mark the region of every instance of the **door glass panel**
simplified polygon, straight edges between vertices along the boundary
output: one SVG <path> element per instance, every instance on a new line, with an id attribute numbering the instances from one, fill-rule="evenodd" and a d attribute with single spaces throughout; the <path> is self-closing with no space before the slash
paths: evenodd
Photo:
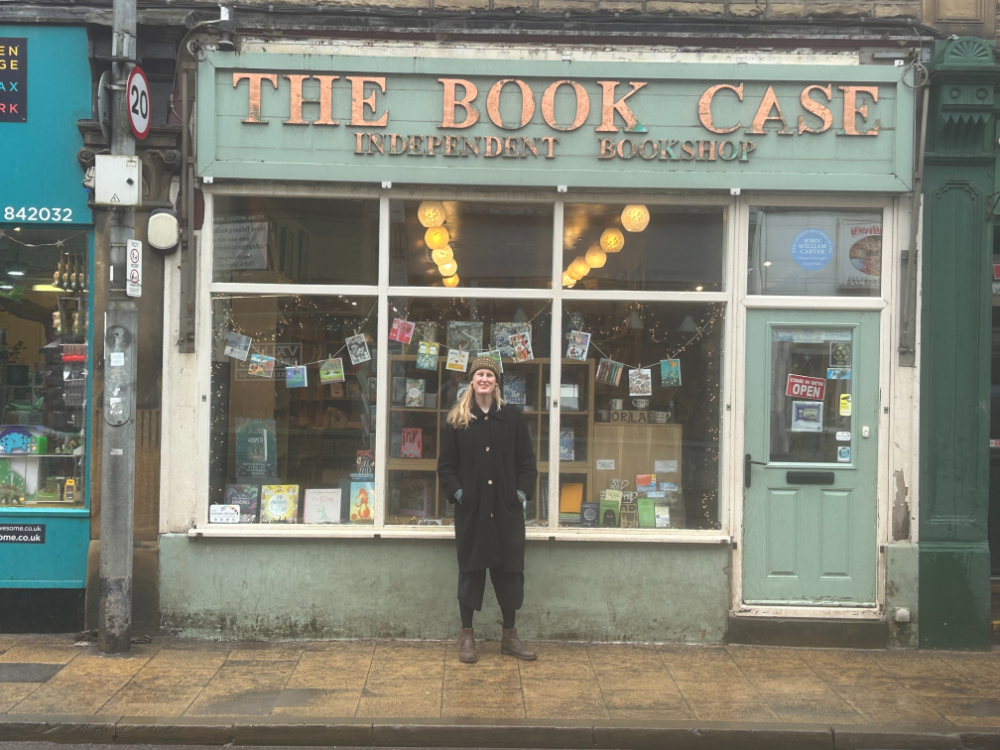
<path id="1" fill-rule="evenodd" d="M 880 296 L 882 256 L 882 212 L 858 209 L 832 210 L 751 207 L 750 212 L 750 238 L 747 286 L 749 294 L 828 296 Z"/>
<path id="2" fill-rule="evenodd" d="M 814 463 L 851 463 L 852 437 L 852 396 L 854 345 L 852 328 L 809 327 L 772 327 L 771 332 L 770 355 L 771 361 L 769 462 Z"/>

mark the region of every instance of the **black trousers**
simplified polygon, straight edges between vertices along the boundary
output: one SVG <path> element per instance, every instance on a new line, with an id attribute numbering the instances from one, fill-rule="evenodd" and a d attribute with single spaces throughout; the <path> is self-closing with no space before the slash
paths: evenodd
<path id="1" fill-rule="evenodd" d="M 524 572 L 506 572 L 498 568 L 490 568 L 490 576 L 500 609 L 519 610 L 523 604 L 524 594 Z M 481 611 L 484 593 L 486 569 L 459 572 L 457 597 L 459 601 L 477 611 Z"/>

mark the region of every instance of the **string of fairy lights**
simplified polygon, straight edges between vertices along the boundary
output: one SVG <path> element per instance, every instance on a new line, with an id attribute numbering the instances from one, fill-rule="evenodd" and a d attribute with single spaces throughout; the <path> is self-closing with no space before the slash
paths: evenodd
<path id="1" fill-rule="evenodd" d="M 621 230 L 616 227 L 608 227 L 602 233 L 598 242 L 586 251 L 583 256 L 577 256 L 567 267 L 562 276 L 562 285 L 567 288 L 573 288 L 577 282 L 589 274 L 592 269 L 603 268 L 607 261 L 607 255 L 620 253 L 625 244 L 625 236 Z M 638 233 L 647 229 L 651 217 L 648 208 L 641 204 L 629 204 L 624 207 L 620 217 L 622 226 L 627 232 Z"/>

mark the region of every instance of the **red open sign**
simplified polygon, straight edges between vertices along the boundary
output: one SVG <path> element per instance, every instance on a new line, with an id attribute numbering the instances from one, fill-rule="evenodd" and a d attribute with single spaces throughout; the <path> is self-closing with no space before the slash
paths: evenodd
<path id="1" fill-rule="evenodd" d="M 823 379 L 791 374 L 788 377 L 786 389 L 786 396 L 790 396 L 821 401 L 824 400 L 826 381 Z"/>

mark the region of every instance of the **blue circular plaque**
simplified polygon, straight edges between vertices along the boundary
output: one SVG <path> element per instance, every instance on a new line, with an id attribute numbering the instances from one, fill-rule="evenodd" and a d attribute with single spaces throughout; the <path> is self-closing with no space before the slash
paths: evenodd
<path id="1" fill-rule="evenodd" d="M 819 270 L 827 266 L 833 256 L 834 246 L 832 238 L 824 231 L 817 229 L 805 229 L 798 234 L 791 243 L 791 256 L 795 263 L 804 270 L 809 271 Z"/>

